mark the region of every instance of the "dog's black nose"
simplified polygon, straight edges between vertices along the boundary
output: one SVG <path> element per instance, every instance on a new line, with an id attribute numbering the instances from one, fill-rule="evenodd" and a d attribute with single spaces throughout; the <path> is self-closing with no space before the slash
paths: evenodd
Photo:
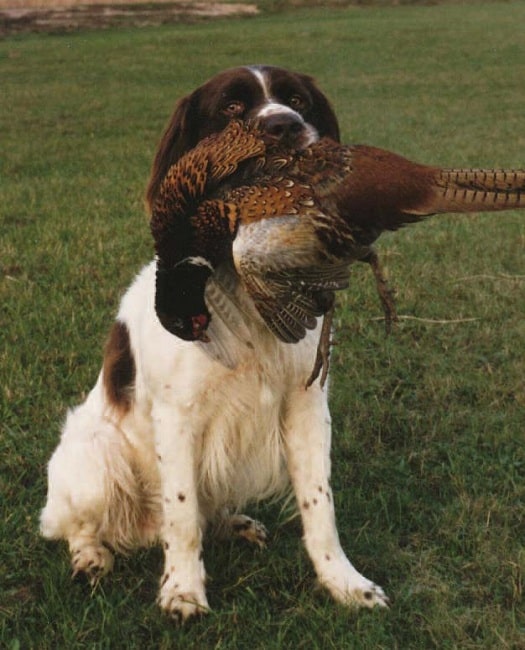
<path id="1" fill-rule="evenodd" d="M 300 116 L 289 113 L 277 113 L 270 115 L 263 120 L 263 127 L 267 135 L 276 140 L 289 140 L 300 136 L 304 130 L 304 123 Z"/>

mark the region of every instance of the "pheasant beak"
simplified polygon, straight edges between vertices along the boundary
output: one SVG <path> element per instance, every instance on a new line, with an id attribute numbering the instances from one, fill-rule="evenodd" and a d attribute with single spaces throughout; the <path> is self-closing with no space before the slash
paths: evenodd
<path id="1" fill-rule="evenodd" d="M 200 314 L 192 317 L 191 316 L 192 330 L 194 340 L 198 340 L 202 342 L 209 342 L 210 340 L 208 336 L 205 331 L 209 323 L 209 317 L 205 314 Z"/>

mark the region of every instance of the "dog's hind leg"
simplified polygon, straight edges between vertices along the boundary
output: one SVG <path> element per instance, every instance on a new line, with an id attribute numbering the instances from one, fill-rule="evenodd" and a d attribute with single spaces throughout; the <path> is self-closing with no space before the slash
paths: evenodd
<path id="1" fill-rule="evenodd" d="M 238 538 L 243 539 L 262 548 L 266 546 L 269 535 L 267 528 L 261 522 L 243 514 L 232 514 L 225 508 L 213 523 L 213 532 L 219 539 Z"/>
<path id="2" fill-rule="evenodd" d="M 124 435 L 115 424 L 103 416 L 98 383 L 84 403 L 69 413 L 65 424 L 60 442 L 49 463 L 47 503 L 41 514 L 41 532 L 45 537 L 53 539 L 65 539 L 69 544 L 73 574 L 85 573 L 91 582 L 110 571 L 113 565 L 113 556 L 108 546 L 117 549 L 124 549 L 136 544 L 140 536 L 139 524 L 143 515 L 140 490 L 132 465 L 132 450 Z"/>

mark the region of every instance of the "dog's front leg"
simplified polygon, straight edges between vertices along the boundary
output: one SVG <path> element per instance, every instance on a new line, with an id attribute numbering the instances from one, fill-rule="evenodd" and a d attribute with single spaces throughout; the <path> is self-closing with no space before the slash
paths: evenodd
<path id="1" fill-rule="evenodd" d="M 161 608 L 170 615 L 184 620 L 193 615 L 206 612 L 208 608 L 205 590 L 205 572 L 202 557 L 202 522 L 200 517 L 198 500 L 195 455 L 196 434 L 190 417 L 180 415 L 177 408 L 170 404 L 156 404 L 153 410 L 156 450 L 160 477 L 163 520 L 161 531 L 161 538 L 164 550 L 165 565 L 160 585 L 159 602 Z"/>
<path id="2" fill-rule="evenodd" d="M 290 399 L 285 435 L 288 470 L 291 478 L 302 519 L 305 545 L 315 568 L 320 583 L 339 601 L 348 605 L 372 607 L 376 605 L 387 606 L 388 600 L 381 588 L 361 575 L 348 560 L 341 547 L 336 527 L 333 499 L 330 483 L 330 462 L 331 422 L 325 395 L 317 382 L 307 390 L 299 389 Z"/>

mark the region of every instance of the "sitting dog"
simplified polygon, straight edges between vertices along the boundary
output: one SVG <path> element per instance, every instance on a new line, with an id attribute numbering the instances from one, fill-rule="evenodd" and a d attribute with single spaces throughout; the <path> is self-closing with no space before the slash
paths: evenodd
<path id="1" fill-rule="evenodd" d="M 113 551 L 126 550 L 161 541 L 166 561 L 160 583 L 159 604 L 170 615 L 183 619 L 207 611 L 202 541 L 207 525 L 223 534 L 236 534 L 263 545 L 267 534 L 264 526 L 239 512 L 249 502 L 287 492 L 291 483 L 302 519 L 304 541 L 319 580 L 337 601 L 350 605 L 372 607 L 388 604 L 383 591 L 354 568 L 339 545 L 330 480 L 331 425 L 326 392 L 317 380 L 307 391 L 304 387 L 315 360 L 320 325 L 297 344 L 282 343 L 267 329 L 229 265 L 219 268 L 207 284 L 206 297 L 213 317 L 207 333 L 209 342 L 189 342 L 178 339 L 162 327 L 155 313 L 155 261 L 142 270 L 124 297 L 106 345 L 102 369 L 97 382 L 84 403 L 68 413 L 59 444 L 50 461 L 47 503 L 40 517 L 43 536 L 68 540 L 74 574 L 84 571 L 92 582 L 112 569 Z M 257 119 L 273 137 L 282 137 L 305 146 L 324 136 L 339 139 L 338 123 L 330 104 L 311 78 L 276 67 L 254 66 L 236 68 L 220 73 L 179 102 L 158 148 L 147 193 L 150 205 L 154 202 L 167 169 L 206 135 L 222 130 L 231 119 Z"/>

